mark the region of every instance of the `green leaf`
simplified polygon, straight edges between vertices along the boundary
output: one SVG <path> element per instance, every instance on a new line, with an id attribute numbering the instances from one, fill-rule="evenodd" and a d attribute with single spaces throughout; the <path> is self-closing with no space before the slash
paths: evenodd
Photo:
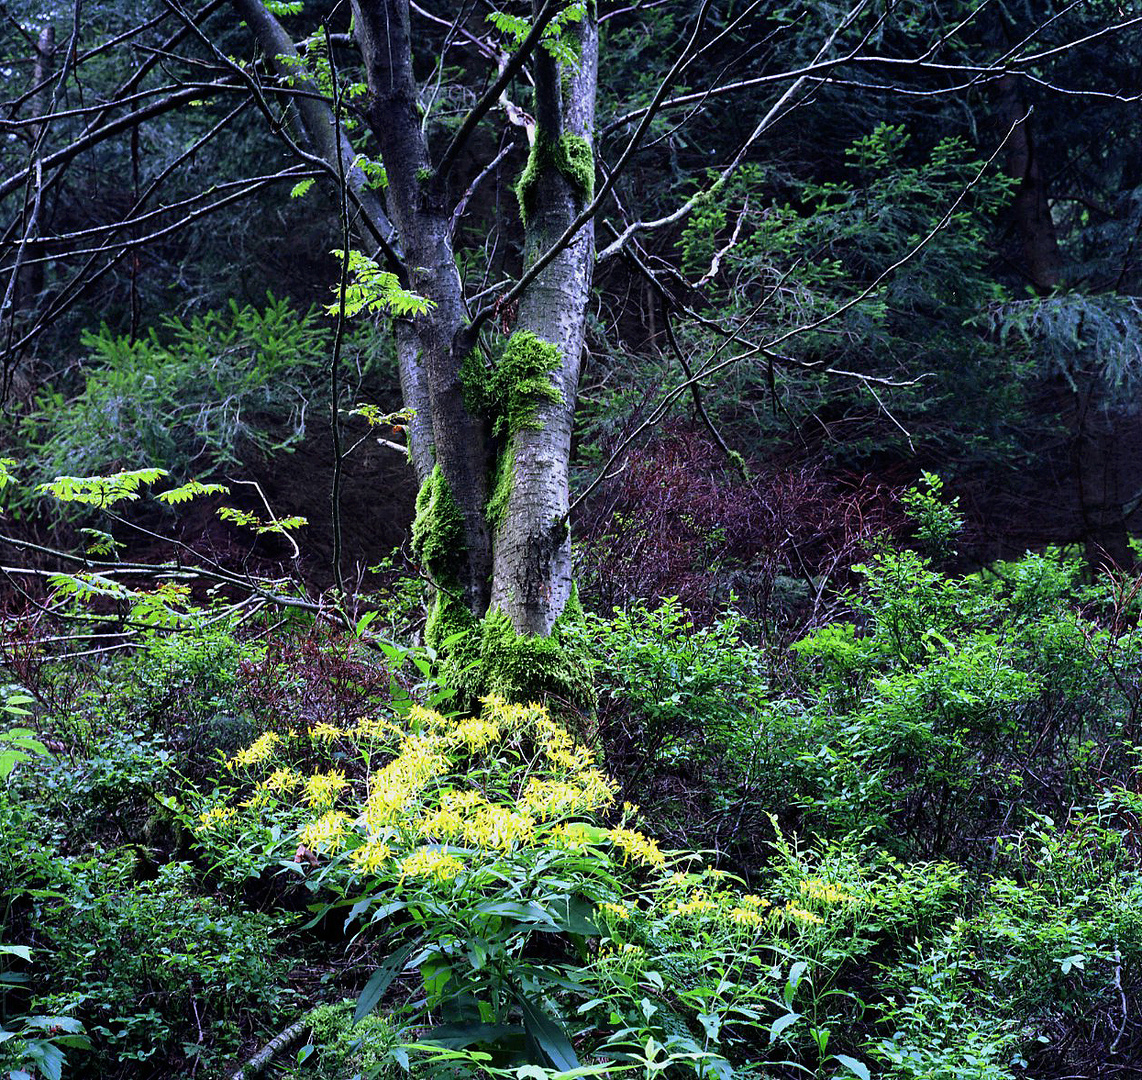
<path id="1" fill-rule="evenodd" d="M 574 934 L 585 936 L 598 936 L 601 932 L 597 923 L 593 920 L 594 904 L 580 896 L 566 896 L 555 899 L 549 906 L 549 910 L 559 929 Z"/>
<path id="2" fill-rule="evenodd" d="M 574 1049 L 563 1027 L 532 1000 L 520 994 L 517 998 L 521 1007 L 525 1029 L 529 1038 L 553 1066 L 561 1071 L 566 1071 L 579 1068 L 580 1064 Z"/>
<path id="3" fill-rule="evenodd" d="M 294 185 L 290 192 L 290 198 L 298 198 L 302 197 L 308 192 L 315 182 L 313 178 L 306 178 Z"/>
<path id="4" fill-rule="evenodd" d="M 140 486 L 153 484 L 169 474 L 167 470 L 159 468 L 144 468 L 136 470 L 123 471 L 105 476 L 86 477 L 58 476 L 51 482 L 39 485 L 37 491 L 42 494 L 49 494 L 62 502 L 72 502 L 103 507 L 109 506 L 121 501 L 133 501 L 139 499 L 138 490 Z"/>
<path id="5" fill-rule="evenodd" d="M 803 1014 L 795 1012 L 790 1012 L 774 1021 L 771 1025 L 769 1031 L 770 1037 L 769 1041 L 772 1044 L 782 1032 L 802 1017 Z"/>
<path id="6" fill-rule="evenodd" d="M 495 1043 L 507 1037 L 523 1035 L 524 1030 L 521 1026 L 474 1022 L 473 1023 L 441 1025 L 430 1029 L 424 1033 L 424 1040 L 444 1047 L 461 1048 L 478 1043 Z"/>
<path id="7" fill-rule="evenodd" d="M 19 957 L 26 961 L 31 962 L 31 951 L 30 947 L 22 945 L 14 945 L 0 944 L 0 955 L 14 955 Z"/>
<path id="8" fill-rule="evenodd" d="M 159 494 L 157 498 L 169 505 L 182 504 L 202 495 L 223 494 L 228 494 L 230 489 L 225 485 L 217 483 L 209 483 L 205 484 L 193 479 L 181 486 Z"/>
<path id="9" fill-rule="evenodd" d="M 395 952 L 375 971 L 366 984 L 358 1000 L 354 1013 L 354 1025 L 372 1012 L 417 945 L 414 941 L 406 944 Z"/>
<path id="10" fill-rule="evenodd" d="M 848 1055 L 842 1054 L 835 1054 L 832 1059 L 838 1061 L 848 1069 L 861 1080 L 871 1080 L 869 1068 L 864 1064 L 858 1060 Z"/>

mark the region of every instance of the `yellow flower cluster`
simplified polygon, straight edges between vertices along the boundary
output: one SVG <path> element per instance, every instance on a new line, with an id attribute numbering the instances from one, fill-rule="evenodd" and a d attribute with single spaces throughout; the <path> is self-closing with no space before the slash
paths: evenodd
<path id="1" fill-rule="evenodd" d="M 820 916 L 801 907 L 794 902 L 790 901 L 781 910 L 786 917 L 794 920 L 803 924 L 814 925 L 822 925 L 824 921 Z"/>
<path id="2" fill-rule="evenodd" d="M 417 827 L 421 836 L 443 840 L 462 839 L 469 844 L 484 850 L 509 850 L 515 845 L 533 842 L 535 822 L 529 815 L 520 813 L 507 806 L 487 803 L 478 792 L 448 792 L 442 807 L 422 820 Z"/>
<path id="3" fill-rule="evenodd" d="M 422 847 L 404 858 L 400 865 L 402 877 L 425 877 L 441 881 L 447 881 L 456 877 L 463 869 L 463 864 L 453 856 L 442 850 Z"/>
<path id="4" fill-rule="evenodd" d="M 766 917 L 761 915 L 758 911 L 743 907 L 734 907 L 727 913 L 730 921 L 740 926 L 753 929 L 761 928 L 767 922 Z"/>
<path id="5" fill-rule="evenodd" d="M 719 913 L 719 906 L 699 890 L 687 901 L 673 901 L 668 908 L 668 913 L 673 916 L 681 917 L 696 916 L 710 916 Z"/>
<path id="6" fill-rule="evenodd" d="M 645 950 L 640 946 L 630 943 L 625 943 L 621 945 L 604 945 L 600 947 L 597 960 L 600 965 L 621 969 L 639 967 L 646 957 Z"/>
<path id="7" fill-rule="evenodd" d="M 292 769 L 278 769 L 273 771 L 267 779 L 257 786 L 269 791 L 282 793 L 296 788 L 304 783 L 304 779 L 300 773 Z"/>
<path id="8" fill-rule="evenodd" d="M 407 805 L 415 799 L 430 781 L 447 771 L 450 762 L 433 737 L 422 735 L 412 735 L 404 738 L 399 755 L 370 778 L 370 792 L 364 808 L 363 819 L 370 830 L 375 832 L 387 825 L 396 823 L 405 815 Z"/>
<path id="9" fill-rule="evenodd" d="M 304 795 L 305 800 L 311 807 L 331 807 L 335 804 L 337 794 L 349 784 L 343 771 L 337 770 L 332 770 L 326 773 L 315 773 L 306 779 Z"/>
<path id="10" fill-rule="evenodd" d="M 237 812 L 236 808 L 225 806 L 216 806 L 204 812 L 199 815 L 199 824 L 195 827 L 200 831 L 208 831 L 218 825 L 231 820 L 236 816 Z"/>
<path id="11" fill-rule="evenodd" d="M 477 752 L 485 750 L 488 746 L 499 739 L 501 734 L 499 725 L 484 718 L 470 718 L 460 722 L 452 734 L 452 741 L 463 746 L 470 752 Z"/>
<path id="12" fill-rule="evenodd" d="M 621 903 L 603 902 L 597 905 L 599 912 L 619 920 L 620 921 L 627 921 L 630 917 L 630 909 Z"/>
<path id="13" fill-rule="evenodd" d="M 846 892 L 835 884 L 816 879 L 808 879 L 800 882 L 800 890 L 807 898 L 826 904 L 856 903 L 859 898 Z"/>
<path id="14" fill-rule="evenodd" d="M 577 850 L 592 844 L 599 843 L 599 830 L 583 823 L 576 822 L 560 823 L 547 833 L 547 842 L 549 846 Z"/>
<path id="15" fill-rule="evenodd" d="M 365 716 L 358 719 L 354 734 L 357 738 L 373 740 L 381 740 L 391 737 L 394 733 L 400 735 L 400 729 L 390 722 L 369 716 Z"/>
<path id="16" fill-rule="evenodd" d="M 335 852 L 344 846 L 346 826 L 350 823 L 348 816 L 340 811 L 329 811 L 316 820 L 303 826 L 299 833 L 299 843 L 314 851 Z"/>
<path id="17" fill-rule="evenodd" d="M 238 751 L 227 763 L 227 767 L 232 769 L 236 766 L 247 767 L 265 762 L 272 754 L 276 746 L 281 743 L 281 737 L 274 732 L 268 731 L 259 736 L 250 746 Z"/>
<path id="18" fill-rule="evenodd" d="M 528 780 L 518 800 L 521 809 L 542 821 L 549 821 L 568 814 L 594 811 L 606 805 L 612 797 L 608 788 L 590 788 L 556 779 L 548 780 L 534 777 Z"/>
<path id="19" fill-rule="evenodd" d="M 375 873 L 392 855 L 391 848 L 383 841 L 372 839 L 350 853 L 350 858 L 356 870 L 361 873 Z"/>
<path id="20" fill-rule="evenodd" d="M 665 858 L 655 841 L 634 830 L 616 828 L 609 831 L 610 840 L 624 853 L 624 864 L 633 859 L 648 866 L 655 867 L 663 865 Z"/>
<path id="21" fill-rule="evenodd" d="M 309 729 L 309 736 L 315 741 L 330 743 L 350 733 L 326 722 L 320 722 Z"/>

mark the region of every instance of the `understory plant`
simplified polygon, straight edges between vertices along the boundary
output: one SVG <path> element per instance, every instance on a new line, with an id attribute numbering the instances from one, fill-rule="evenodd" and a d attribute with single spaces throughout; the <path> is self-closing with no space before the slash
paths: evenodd
<path id="1" fill-rule="evenodd" d="M 315 917 L 387 944 L 388 958 L 369 978 L 357 1006 L 361 1017 L 383 1002 L 406 1031 L 396 1060 L 418 1058 L 491 1073 L 528 1064 L 557 1072 L 579 1068 L 587 1061 L 611 1061 L 610 1071 L 654 1074 L 664 1069 L 725 1077 L 744 1064 L 806 1055 L 824 1075 L 863 1069 L 836 1017 L 858 1015 L 862 1007 L 838 983 L 854 960 L 905 916 L 899 869 L 870 870 L 781 847 L 786 868 L 763 897 L 692 850 L 667 853 L 637 827 L 637 808 L 617 806 L 613 787 L 586 750 L 538 706 L 511 704 L 493 695 L 477 717 L 449 716 L 414 706 L 406 716 L 362 717 L 349 729 L 328 724 L 264 734 L 231 758 L 219 788 L 196 807 L 195 833 L 225 878 L 258 872 L 303 879 L 315 895 Z M 953 875 L 929 887 L 937 909 L 957 885 Z M 880 913 L 887 899 L 895 915 Z"/>

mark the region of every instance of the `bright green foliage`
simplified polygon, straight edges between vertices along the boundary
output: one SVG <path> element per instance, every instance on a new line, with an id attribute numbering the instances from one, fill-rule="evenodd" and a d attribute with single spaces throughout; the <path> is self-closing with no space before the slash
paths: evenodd
<path id="1" fill-rule="evenodd" d="M 381 269 L 375 260 L 356 251 L 333 250 L 333 254 L 340 260 L 346 260 L 349 276 L 344 297 L 343 313 L 347 318 L 366 312 L 370 314 L 386 313 L 398 318 L 423 314 L 434 306 L 433 302 L 402 288 L 398 275 Z M 327 314 L 336 315 L 342 310 L 341 298 L 326 306 Z"/>
<path id="2" fill-rule="evenodd" d="M 105 509 L 121 501 L 134 501 L 139 499 L 139 488 L 145 485 L 151 485 L 168 475 L 167 470 L 156 468 L 144 468 L 115 473 L 111 475 L 90 477 L 58 476 L 53 481 L 40 485 L 37 491 L 42 494 L 49 494 L 61 502 L 73 502 Z"/>
<path id="3" fill-rule="evenodd" d="M 271 533 L 281 534 L 304 526 L 309 523 L 304 516 L 293 516 L 266 522 L 253 513 L 224 505 L 216 510 L 217 516 L 223 521 L 252 530 L 259 535 Z"/>
<path id="4" fill-rule="evenodd" d="M 436 465 L 421 487 L 416 500 L 416 513 L 412 529 L 412 551 L 436 582 L 443 586 L 454 581 L 456 568 L 463 555 L 464 547 L 462 518 L 440 466 Z"/>
<path id="5" fill-rule="evenodd" d="M 758 843 L 771 838 L 767 815 L 774 807 L 751 796 L 752 786 L 776 767 L 771 755 L 755 737 L 756 719 L 768 696 L 767 659 L 763 650 L 743 638 L 746 627 L 741 618 L 729 613 L 708 627 L 697 628 L 677 600 L 670 597 L 654 610 L 640 603 L 605 617 L 590 612 L 568 622 L 568 634 L 575 650 L 585 658 L 599 691 L 597 709 L 600 726 L 626 731 L 643 780 L 638 800 L 661 823 L 684 828 L 698 846 L 733 843 L 736 837 L 751 837 Z M 712 769 L 718 777 L 717 789 L 703 792 L 703 821 L 675 822 L 679 788 L 689 778 L 704 776 Z M 670 777 L 660 792 L 654 783 L 657 777 Z"/>
<path id="6" fill-rule="evenodd" d="M 539 44 L 558 61 L 571 67 L 578 63 L 577 41 L 564 36 L 564 30 L 568 24 L 580 22 L 586 13 L 588 0 L 572 0 L 563 7 L 546 26 Z M 495 9 L 486 19 L 517 48 L 522 44 L 531 28 L 531 23 L 528 19 Z"/>
<path id="7" fill-rule="evenodd" d="M 223 466 L 236 464 L 251 447 L 266 452 L 289 450 L 305 435 L 303 399 L 315 395 L 314 383 L 328 351 L 328 331 L 317 326 L 314 313 L 298 314 L 286 302 L 270 299 L 263 311 L 231 302 L 230 308 L 184 320 L 170 319 L 133 341 L 104 330 L 82 337 L 88 356 L 84 383 L 77 394 L 45 393 L 37 397 L 36 410 L 22 422 L 21 434 L 32 450 L 24 459 L 36 467 L 26 480 L 48 480 L 58 474 L 90 475 L 157 467 L 182 475 L 203 475 Z"/>
<path id="8" fill-rule="evenodd" d="M 944 557 L 955 554 L 953 544 L 964 523 L 958 512 L 958 497 L 946 502 L 942 501 L 943 481 L 936 474 L 924 472 L 921 479 L 925 489 L 914 487 L 905 492 L 901 499 L 907 514 L 916 527 L 916 538 L 923 551 L 935 557 Z"/>
<path id="9" fill-rule="evenodd" d="M 308 1040 L 299 1054 L 302 1064 L 284 1074 L 292 1080 L 344 1080 L 364 1076 L 394 1080 L 401 1073 L 391 1053 L 399 1042 L 399 1033 L 387 1019 L 375 1013 L 354 1022 L 352 1001 L 339 1004 L 320 1005 L 305 1016 L 309 1031 Z"/>
<path id="10" fill-rule="evenodd" d="M 592 200 L 594 188 L 594 156 L 590 145 L 583 137 L 567 133 L 552 141 L 537 131 L 526 165 L 515 186 L 515 192 L 522 220 L 526 223 L 532 208 L 532 196 L 540 175 L 546 169 L 553 168 L 559 171 L 570 184 L 578 197 L 585 204 Z"/>
<path id="11" fill-rule="evenodd" d="M 191 501 L 197 497 L 219 494 L 228 494 L 230 489 L 225 485 L 217 483 L 203 483 L 197 480 L 192 480 L 180 486 L 158 494 L 156 498 L 170 505 L 176 505 Z"/>
<path id="12" fill-rule="evenodd" d="M 0 781 L 5 781 L 18 764 L 29 759 L 34 755 L 42 755 L 47 753 L 47 749 L 30 728 L 17 727 L 4 731 L 0 731 Z M 34 704 L 34 699 L 24 693 L 7 693 L 0 701 L 0 714 L 6 714 L 13 717 L 24 717 L 32 715 L 24 706 Z"/>

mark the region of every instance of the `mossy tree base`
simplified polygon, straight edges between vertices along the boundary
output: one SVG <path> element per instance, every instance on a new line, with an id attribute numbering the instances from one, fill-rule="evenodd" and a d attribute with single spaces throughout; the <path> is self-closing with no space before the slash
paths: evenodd
<path id="1" fill-rule="evenodd" d="M 425 643 L 441 657 L 443 682 L 459 691 L 462 707 L 470 706 L 486 694 L 498 694 L 512 702 L 543 704 L 581 734 L 585 733 L 583 719 L 593 714 L 595 704 L 593 682 L 586 662 L 572 651 L 564 631 L 568 621 L 580 610 L 574 598 L 548 637 L 518 634 L 507 615 L 497 608 L 478 619 L 457 597 L 441 593 L 434 602 L 425 627 Z"/>

